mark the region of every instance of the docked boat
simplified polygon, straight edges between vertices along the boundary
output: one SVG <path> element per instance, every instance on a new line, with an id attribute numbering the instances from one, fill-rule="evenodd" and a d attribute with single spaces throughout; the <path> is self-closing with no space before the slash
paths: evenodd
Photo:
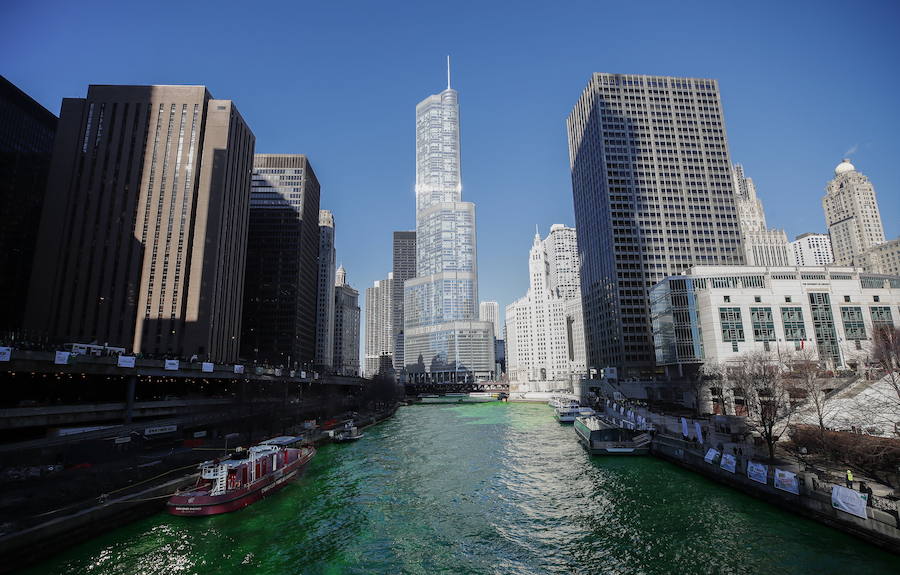
<path id="1" fill-rule="evenodd" d="M 356 426 L 349 426 L 342 429 L 333 431 L 332 437 L 335 442 L 351 442 L 362 438 L 365 434 L 361 432 Z"/>
<path id="2" fill-rule="evenodd" d="M 471 393 L 458 393 L 434 394 L 422 394 L 418 396 L 421 403 L 430 404 L 459 403 L 482 403 L 500 400 L 501 393 L 497 392 L 473 392 Z"/>
<path id="3" fill-rule="evenodd" d="M 561 423 L 574 423 L 577 417 L 586 417 L 594 415 L 595 411 L 591 408 L 587 407 L 583 407 L 577 404 L 572 404 L 572 405 L 557 407 L 555 410 L 555 418 Z"/>
<path id="4" fill-rule="evenodd" d="M 315 454 L 315 449 L 310 446 L 293 447 L 301 440 L 297 437 L 283 436 L 264 441 L 246 450 L 239 449 L 224 459 L 218 459 L 205 462 L 200 465 L 200 474 L 197 485 L 187 491 L 176 493 L 167 501 L 167 510 L 170 514 L 182 516 L 205 516 L 231 512 L 245 507 L 276 491 L 298 476 Z"/>
<path id="5" fill-rule="evenodd" d="M 649 453 L 651 440 L 649 429 L 629 428 L 618 426 L 598 416 L 577 417 L 574 423 L 574 427 L 580 443 L 588 450 L 591 455 L 643 455 Z"/>

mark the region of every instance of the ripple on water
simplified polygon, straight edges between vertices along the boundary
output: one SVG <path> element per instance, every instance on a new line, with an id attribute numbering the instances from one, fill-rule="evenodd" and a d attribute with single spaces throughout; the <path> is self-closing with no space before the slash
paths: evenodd
<path id="1" fill-rule="evenodd" d="M 401 409 L 396 417 L 368 430 L 362 441 L 322 448 L 303 477 L 276 495 L 237 513 L 203 519 L 154 516 L 95 539 L 32 569 L 31 573 L 109 574 L 138 575 L 189 573 L 209 574 L 468 573 L 478 574 L 615 573 L 641 574 L 686 573 L 900 573 L 900 560 L 841 533 L 788 514 L 653 458 L 590 458 L 576 442 L 571 426 L 559 426 L 546 406 L 492 403 L 456 406 L 415 406 Z"/>

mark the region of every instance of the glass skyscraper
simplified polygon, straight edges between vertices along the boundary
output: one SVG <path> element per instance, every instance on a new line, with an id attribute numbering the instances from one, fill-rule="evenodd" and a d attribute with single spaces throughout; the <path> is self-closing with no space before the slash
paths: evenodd
<path id="1" fill-rule="evenodd" d="M 450 88 L 449 69 L 447 89 L 420 102 L 416 109 L 416 276 L 404 283 L 404 363 L 412 381 L 425 382 L 473 381 L 492 378 L 494 366 L 493 331 L 491 323 L 477 320 L 477 265 L 474 203 L 461 201 L 461 189 L 458 100 L 456 91 Z"/>

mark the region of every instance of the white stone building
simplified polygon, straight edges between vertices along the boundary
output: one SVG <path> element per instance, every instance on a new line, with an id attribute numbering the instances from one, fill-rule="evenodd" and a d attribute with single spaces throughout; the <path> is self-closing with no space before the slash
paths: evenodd
<path id="1" fill-rule="evenodd" d="M 826 222 L 830 236 L 835 263 L 842 265 L 850 265 L 872 247 L 885 242 L 885 236 L 874 188 L 871 182 L 850 163 L 848 159 L 844 159 L 834 170 L 835 176 L 826 186 L 826 194 L 822 201 Z"/>
<path id="2" fill-rule="evenodd" d="M 830 236 L 828 234 L 812 233 L 805 233 L 796 237 L 794 242 L 790 242 L 794 257 L 794 265 L 799 266 L 823 266 L 828 265 L 834 262 L 834 257 L 832 251 Z"/>
<path id="3" fill-rule="evenodd" d="M 575 229 L 558 224 L 552 227 L 550 235 L 543 241 L 537 232 L 529 256 L 530 288 L 525 296 L 506 307 L 506 331 L 507 371 L 511 384 L 527 390 L 550 390 L 569 384 L 586 373 L 584 331 L 579 284 L 580 280 Z"/>
<path id="4" fill-rule="evenodd" d="M 744 252 L 746 265 L 767 266 L 785 266 L 794 264 L 792 251 L 784 230 L 768 228 L 762 202 L 758 198 L 753 180 L 745 176 L 742 164 L 733 164 L 732 169 L 732 177 Z"/>
<path id="5" fill-rule="evenodd" d="M 858 367 L 868 355 L 876 332 L 883 328 L 900 327 L 900 277 L 865 273 L 856 268 L 831 266 L 770 268 L 742 266 L 695 266 L 684 275 L 666 278 L 651 289 L 651 308 L 657 364 L 665 367 L 670 375 L 682 375 L 704 363 L 724 364 L 748 353 L 760 351 L 782 357 L 807 348 L 816 353 L 823 366 L 833 369 Z"/>

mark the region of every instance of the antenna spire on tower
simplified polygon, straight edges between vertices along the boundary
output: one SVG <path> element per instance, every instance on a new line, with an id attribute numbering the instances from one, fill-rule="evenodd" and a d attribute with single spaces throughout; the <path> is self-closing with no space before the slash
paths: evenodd
<path id="1" fill-rule="evenodd" d="M 450 72 L 450 55 L 447 55 L 447 88 L 448 90 L 451 88 L 450 77 L 451 79 Z"/>

